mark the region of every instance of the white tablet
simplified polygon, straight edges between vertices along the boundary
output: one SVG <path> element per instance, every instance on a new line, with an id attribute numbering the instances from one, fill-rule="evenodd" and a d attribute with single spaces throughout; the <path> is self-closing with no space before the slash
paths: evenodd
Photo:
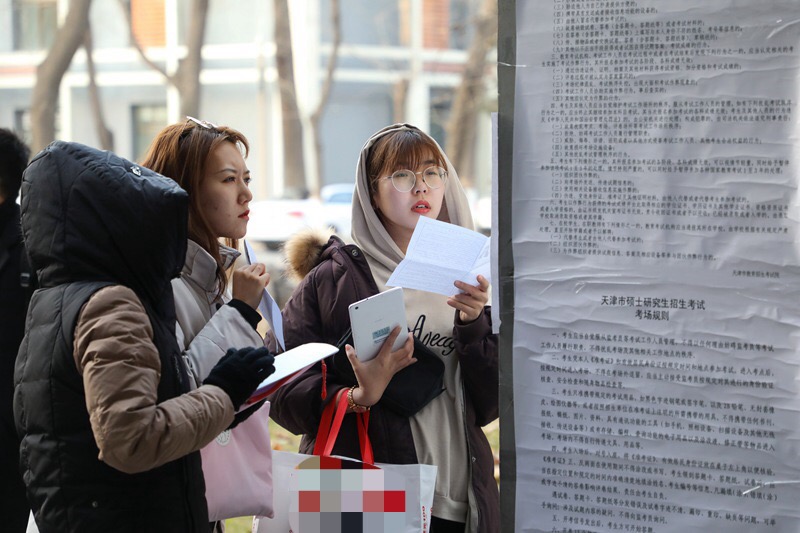
<path id="1" fill-rule="evenodd" d="M 354 303 L 349 306 L 349 311 L 354 347 L 359 360 L 367 361 L 375 357 L 378 353 L 385 340 L 396 326 L 401 326 L 401 331 L 394 343 L 393 350 L 399 349 L 407 340 L 407 325 L 402 288 L 396 287 Z"/>

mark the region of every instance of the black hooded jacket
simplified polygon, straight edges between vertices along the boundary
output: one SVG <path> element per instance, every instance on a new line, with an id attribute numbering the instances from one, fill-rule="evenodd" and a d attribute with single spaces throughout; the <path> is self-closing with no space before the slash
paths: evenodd
<path id="1" fill-rule="evenodd" d="M 158 402 L 186 393 L 189 387 L 175 337 L 175 317 L 170 280 L 180 272 L 186 251 L 188 196 L 175 182 L 109 153 L 75 143 L 55 142 L 35 157 L 25 173 L 22 186 L 22 229 L 32 266 L 38 276 L 40 289 L 35 292 L 28 311 L 25 335 L 15 367 L 14 417 L 22 440 L 20 461 L 30 500 L 40 532 L 208 531 L 202 470 L 197 452 L 140 474 L 125 474 L 100 461 L 85 402 L 85 390 L 73 358 L 73 336 L 80 309 L 97 290 L 109 285 L 125 285 L 134 291 L 148 313 L 161 361 L 161 376 L 158 388 Z"/>

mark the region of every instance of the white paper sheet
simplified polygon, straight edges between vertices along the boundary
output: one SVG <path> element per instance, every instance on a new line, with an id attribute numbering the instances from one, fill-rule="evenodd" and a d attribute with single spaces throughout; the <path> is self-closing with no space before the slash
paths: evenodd
<path id="1" fill-rule="evenodd" d="M 800 465 L 800 277 L 797 98 L 800 93 L 800 4 L 794 1 L 734 0 L 636 0 L 629 2 L 556 0 L 517 3 L 517 65 L 514 136 L 513 233 L 515 279 L 514 378 L 517 486 L 515 532 L 604 531 L 779 533 L 800 531 L 799 485 Z"/>
<path id="2" fill-rule="evenodd" d="M 265 287 L 258 308 L 262 315 L 267 321 L 272 331 L 281 350 L 285 350 L 285 344 L 283 332 L 282 314 L 278 305 Z M 257 262 L 255 252 L 247 241 L 245 241 L 245 253 L 248 264 L 252 264 Z"/>
<path id="3" fill-rule="evenodd" d="M 461 292 L 454 284 L 457 279 L 476 286 L 478 275 L 483 275 L 491 284 L 490 242 L 487 237 L 477 232 L 451 224 L 424 217 L 420 217 L 409 244 L 405 257 L 399 264 L 387 281 L 387 285 L 421 290 L 451 296 Z"/>
<path id="4" fill-rule="evenodd" d="M 275 356 L 275 372 L 261 383 L 245 405 L 249 405 L 262 399 L 284 385 L 292 381 L 315 363 L 338 352 L 338 348 L 333 345 L 322 343 L 308 343 L 282 353 Z"/>

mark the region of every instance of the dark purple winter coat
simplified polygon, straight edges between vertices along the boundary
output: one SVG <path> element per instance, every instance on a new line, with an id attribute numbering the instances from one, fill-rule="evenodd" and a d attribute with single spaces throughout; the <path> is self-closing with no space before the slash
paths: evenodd
<path id="1" fill-rule="evenodd" d="M 296 274 L 305 275 L 283 310 L 283 325 L 287 350 L 308 342 L 337 343 L 350 326 L 348 308 L 350 304 L 379 292 L 363 252 L 356 245 L 345 245 L 338 237 L 332 236 L 327 242 L 318 235 L 305 235 L 301 245 L 307 265 L 290 264 Z M 464 383 L 468 450 L 472 466 L 472 486 L 477 502 L 480 533 L 494 533 L 499 531 L 499 496 L 494 474 L 494 462 L 490 446 L 481 427 L 498 418 L 498 371 L 497 338 L 491 334 L 491 319 L 487 308 L 479 319 L 469 324 L 456 323 L 453 333 Z M 323 378 L 321 364 L 317 364 L 291 383 L 281 388 L 271 398 L 271 417 L 291 432 L 303 435 L 299 452 L 311 454 L 324 404 L 337 396 L 337 391 L 356 384 L 337 374 L 329 360 L 326 375 L 326 398 L 322 398 Z M 400 464 L 418 463 L 409 419 L 383 408 L 379 402 L 370 409 L 369 432 L 376 462 Z M 333 451 L 334 455 L 360 458 L 355 418 L 347 415 Z"/>

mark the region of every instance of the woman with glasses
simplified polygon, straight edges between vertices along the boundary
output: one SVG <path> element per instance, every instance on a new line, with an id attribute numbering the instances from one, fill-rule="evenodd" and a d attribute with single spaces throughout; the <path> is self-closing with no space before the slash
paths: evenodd
<path id="1" fill-rule="evenodd" d="M 445 391 L 411 417 L 402 416 L 380 401 L 394 373 L 415 362 L 411 338 L 399 351 L 390 351 L 398 330 L 386 340 L 378 357 L 367 362 L 359 361 L 350 345 L 345 348 L 357 382 L 337 371 L 334 364 L 316 365 L 295 381 L 279 389 L 272 400 L 272 417 L 292 432 L 303 435 L 300 451 L 311 454 L 323 406 L 346 394 L 350 412 L 370 411 L 369 430 L 376 462 L 437 464 L 438 468 L 431 531 L 437 533 L 453 531 L 491 533 L 499 531 L 499 501 L 491 449 L 481 427 L 498 417 L 498 361 L 496 336 L 491 333 L 487 280 L 479 276 L 472 285 L 456 281 L 461 293 L 451 298 L 431 293 L 405 289 L 405 304 L 408 322 L 413 334 L 445 364 Z M 346 245 L 337 237 L 308 232 L 291 239 L 285 248 L 290 268 L 302 280 L 283 310 L 285 340 L 288 348 L 313 340 L 335 344 L 349 328 L 348 305 L 385 289 L 389 276 L 403 258 L 419 217 L 425 216 L 472 229 L 473 225 L 468 203 L 455 171 L 435 140 L 415 127 L 398 123 L 378 131 L 362 148 L 357 168 L 353 208 L 352 245 Z M 360 458 L 355 417 L 347 415 L 332 454 Z"/>

